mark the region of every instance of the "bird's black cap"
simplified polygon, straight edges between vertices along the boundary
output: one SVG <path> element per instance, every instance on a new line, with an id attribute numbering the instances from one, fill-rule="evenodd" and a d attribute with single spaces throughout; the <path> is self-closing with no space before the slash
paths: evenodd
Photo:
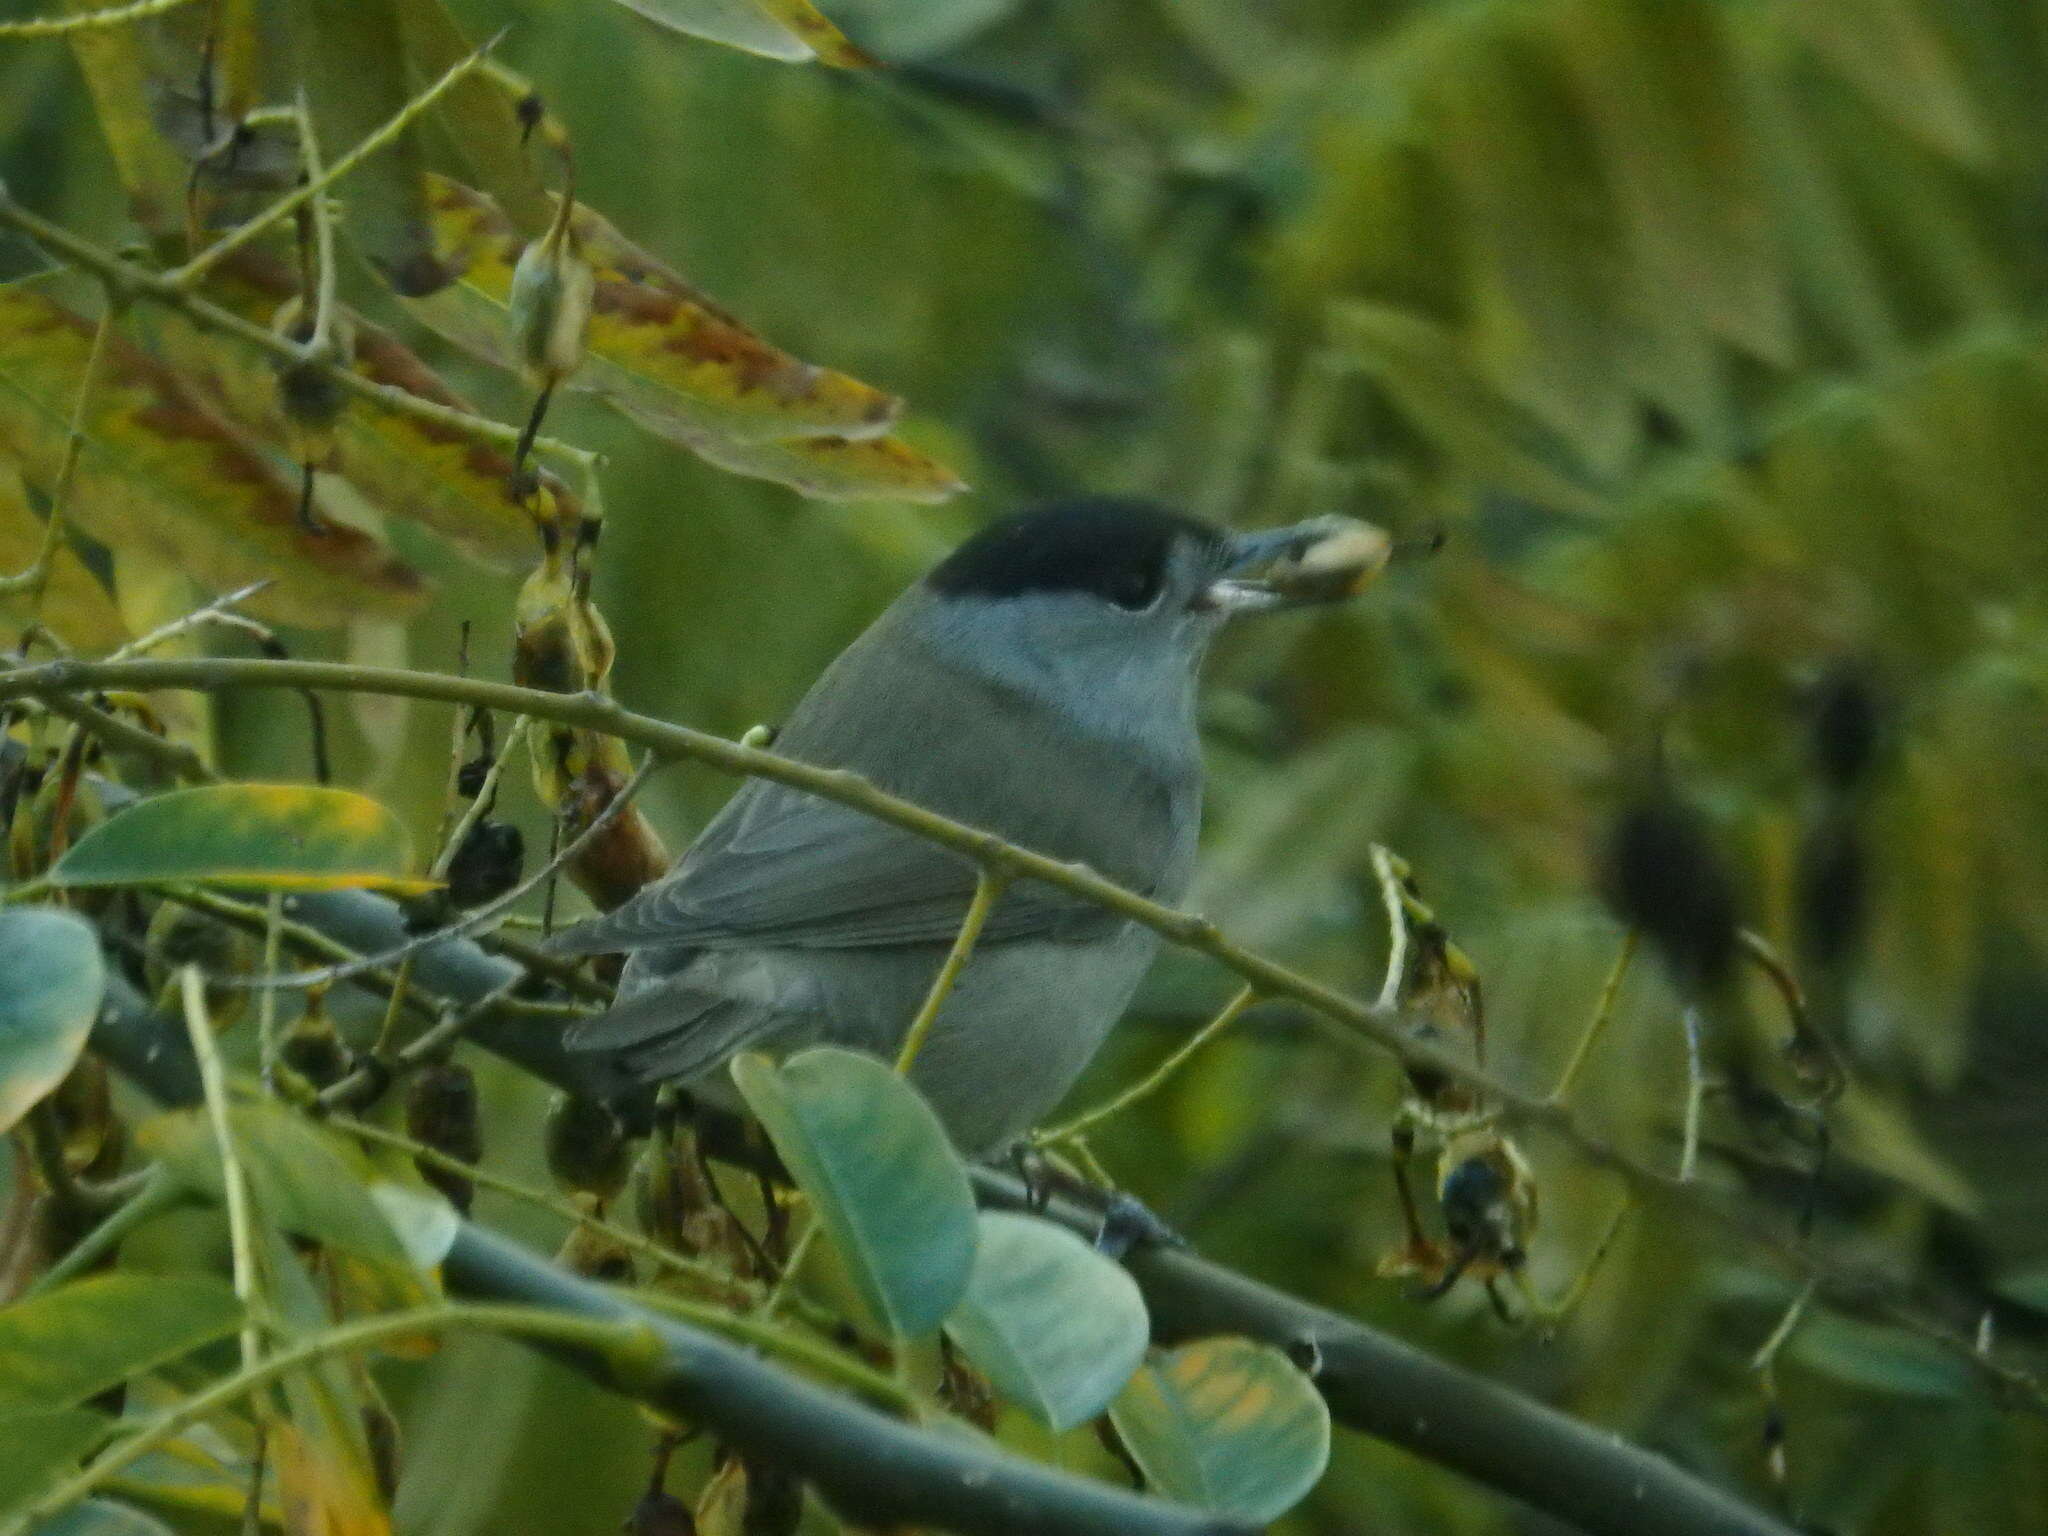
<path id="1" fill-rule="evenodd" d="M 1014 598 L 1033 592 L 1072 592 L 1093 594 L 1125 608 L 1142 609 L 1156 597 L 1164 582 L 1169 554 L 1177 537 L 1217 545 L 1224 537 L 1209 524 L 1146 501 L 1104 497 L 1075 499 L 1046 504 L 1002 519 L 972 535 L 926 577 L 926 587 L 944 597 Z"/>

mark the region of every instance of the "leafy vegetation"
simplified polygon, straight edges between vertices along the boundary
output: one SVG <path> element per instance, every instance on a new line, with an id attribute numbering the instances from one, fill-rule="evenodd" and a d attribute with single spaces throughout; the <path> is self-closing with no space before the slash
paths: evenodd
<path id="1" fill-rule="evenodd" d="M 2048 239 L 2048 26 L 2026 0 L 1291 0 L 1255 8 L 1206 0 L 141 0 L 7 0 L 0 18 L 0 801 L 9 821 L 0 980 L 0 1531 L 383 1533 L 831 1530 L 848 1518 L 1009 1530 L 996 1510 L 864 1505 L 898 1455 L 1126 1529 L 1182 1529 L 1183 1508 L 1290 1531 L 1504 1532 L 1527 1502 L 1590 1530 L 1701 1530 L 1685 1491 L 1730 1490 L 1756 1522 L 1863 1534 L 2033 1529 L 2048 1521 L 2048 1225 L 2038 1032 L 2048 956 Z M 994 509 L 1079 489 L 1146 493 L 1239 527 L 1347 512 L 1416 550 L 1358 603 L 1232 638 L 1209 669 L 1210 802 L 1194 922 L 1149 908 L 1174 944 L 1041 1152 L 1142 1198 L 1207 1256 L 1410 1343 L 1441 1397 L 1382 1403 L 1323 1334 L 1246 1324 L 1239 1281 L 1091 1251 L 1086 1213 L 985 1210 L 1003 1178 L 966 1167 L 890 1064 L 825 1049 L 735 1066 L 758 1134 L 641 1101 L 599 1106 L 553 1042 L 606 995 L 609 973 L 540 957 L 530 930 L 620 899 L 661 869 L 731 786 L 674 758 L 781 771 L 772 757 L 706 754 L 644 714 L 735 737 L 777 717 L 891 594 Z M 761 1361 L 764 1401 L 852 1411 L 840 1470 L 772 1455 L 727 1427 L 718 1391 Z M 1478 1413 L 1456 1365 L 1604 1433 L 1549 1466 Z M 1655 1508 L 1601 1507 L 1613 1435 L 1694 1473 Z"/>

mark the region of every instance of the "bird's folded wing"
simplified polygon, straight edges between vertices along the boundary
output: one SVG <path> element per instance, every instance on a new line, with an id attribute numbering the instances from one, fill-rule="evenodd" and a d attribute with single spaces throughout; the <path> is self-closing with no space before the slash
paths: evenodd
<path id="1" fill-rule="evenodd" d="M 975 885 L 976 867 L 964 857 L 850 808 L 757 780 L 710 828 L 672 874 L 647 888 L 613 912 L 557 934 L 550 947 L 569 953 L 606 953 L 648 946 L 842 948 L 948 942 L 959 928 Z M 1083 937 L 1119 926 L 1122 918 L 1052 887 L 1026 879 L 1005 890 L 982 931 L 992 941 L 1042 936 Z"/>

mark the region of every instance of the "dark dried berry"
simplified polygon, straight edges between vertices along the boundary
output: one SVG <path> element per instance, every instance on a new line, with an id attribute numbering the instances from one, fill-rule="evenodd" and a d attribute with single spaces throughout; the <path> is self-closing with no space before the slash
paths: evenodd
<path id="1" fill-rule="evenodd" d="M 457 773 L 457 790 L 464 798 L 473 799 L 481 793 L 494 761 L 488 756 L 481 755 L 462 764 Z"/>
<path id="2" fill-rule="evenodd" d="M 1839 964 L 1848 956 L 1864 926 L 1868 903 L 1868 876 L 1862 840 L 1853 816 L 1845 814 L 1822 815 L 1808 828 L 1800 846 L 1796 876 L 1799 935 L 1805 954 L 1823 965 Z"/>
<path id="3" fill-rule="evenodd" d="M 555 1179 L 567 1188 L 609 1203 L 623 1188 L 631 1166 L 631 1149 L 620 1125 L 610 1108 L 590 1098 L 558 1092 L 551 1102 L 545 1121 L 545 1144 L 548 1166 Z"/>
<path id="4" fill-rule="evenodd" d="M 1643 934 L 1658 951 L 1682 987 L 1707 990 L 1726 979 L 1736 954 L 1738 921 L 1735 889 L 1699 815 L 1664 789 L 1625 808 L 1611 828 L 1603 858 L 1603 893 L 1620 920 Z"/>
<path id="5" fill-rule="evenodd" d="M 651 1490 L 640 1499 L 623 1525 L 626 1536 L 696 1536 L 697 1527 L 688 1506 L 674 1496 L 660 1490 Z"/>
<path id="6" fill-rule="evenodd" d="M 1868 774 L 1876 755 L 1882 731 L 1882 707 L 1868 676 L 1854 665 L 1844 664 L 1833 669 L 1815 685 L 1810 698 L 1810 746 L 1815 769 L 1832 788 L 1845 791 L 1854 787 Z"/>
<path id="7" fill-rule="evenodd" d="M 472 1164 L 482 1155 L 477 1092 L 473 1074 L 465 1065 L 442 1063 L 425 1068 L 413 1078 L 406 1095 L 406 1124 L 412 1138 L 447 1156 Z M 471 1180 L 419 1158 L 419 1172 L 466 1215 L 473 1195 Z"/>
<path id="8" fill-rule="evenodd" d="M 447 873 L 447 896 L 456 906 L 465 908 L 480 905 L 506 893 L 518 883 L 522 872 L 524 852 L 523 835 L 516 825 L 486 817 L 476 821 L 451 859 Z"/>

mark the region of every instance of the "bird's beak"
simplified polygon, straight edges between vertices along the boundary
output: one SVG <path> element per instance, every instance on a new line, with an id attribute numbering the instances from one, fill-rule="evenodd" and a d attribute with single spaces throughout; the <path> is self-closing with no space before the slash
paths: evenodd
<path id="1" fill-rule="evenodd" d="M 1226 617 L 1337 602 L 1364 590 L 1385 568 L 1397 547 L 1385 530 L 1351 518 L 1331 515 L 1280 528 L 1234 536 L 1224 573 L 1201 592 L 1194 607 Z"/>

